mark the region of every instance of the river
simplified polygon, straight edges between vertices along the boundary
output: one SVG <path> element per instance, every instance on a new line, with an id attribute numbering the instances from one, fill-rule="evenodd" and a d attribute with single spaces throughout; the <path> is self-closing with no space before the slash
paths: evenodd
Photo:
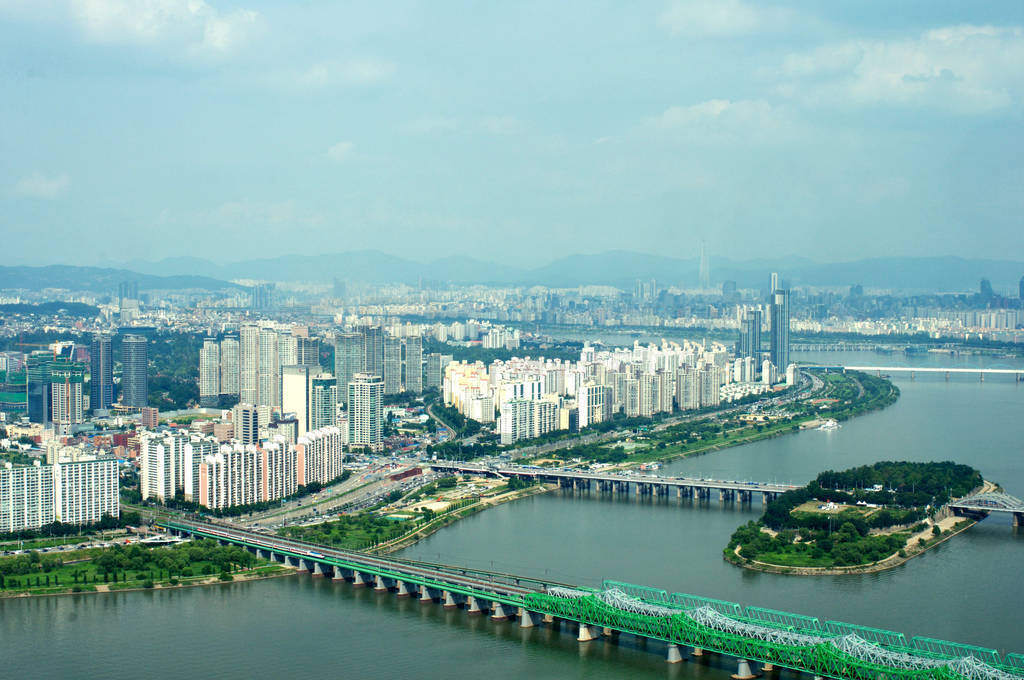
<path id="1" fill-rule="evenodd" d="M 514 622 L 501 623 L 302 575 L 258 582 L 172 591 L 0 600 L 0 651 L 7 677 L 140 678 L 358 677 L 476 678 L 569 677 L 605 678 L 726 677 L 736 669 L 732 661 L 707 655 L 701 662 L 667 666 L 657 645 L 644 646 L 625 635 L 617 644 L 600 641 L 579 645 L 573 635 L 544 628 L 520 630 Z M 725 563 L 720 553 L 734 527 L 759 516 L 760 502 L 751 507 L 671 501 L 619 499 L 557 491 L 500 506 L 461 522 L 404 551 L 405 556 L 536 575 L 595 586 L 608 578 L 899 631 L 1018 652 L 1024 651 L 1024 578 L 1024 534 L 1013 530 L 1007 518 L 993 517 L 898 569 L 867 575 L 806 578 L 750 572 Z M 955 460 L 973 465 L 1016 496 L 1024 495 L 1024 387 L 1004 378 L 926 377 L 895 377 L 903 396 L 893 407 L 848 421 L 832 432 L 807 431 L 668 464 L 661 472 L 721 478 L 805 482 L 820 471 L 889 459 Z M 1024 367 L 1020 360 L 851 353 L 799 354 L 800 360 L 856 364 Z"/>

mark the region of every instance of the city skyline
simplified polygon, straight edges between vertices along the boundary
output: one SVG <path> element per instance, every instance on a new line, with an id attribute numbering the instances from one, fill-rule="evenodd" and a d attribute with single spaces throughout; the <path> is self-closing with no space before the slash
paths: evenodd
<path id="1" fill-rule="evenodd" d="M 539 8 L 406 6 L 399 13 L 362 6 L 283 7 L 264 2 L 132 3 L 99 0 L 88 3 L 3 3 L 0 26 L 8 67 L 0 77 L 15 106 L 0 109 L 6 155 L 0 171 L 0 197 L 10 260 L 26 265 L 59 261 L 106 265 L 161 256 L 232 253 L 240 258 L 308 252 L 311 244 L 342 243 L 348 251 L 389 246 L 405 257 L 473 256 L 522 266 L 550 260 L 549 252 L 594 253 L 616 248 L 694 258 L 704 240 L 710 253 L 734 252 L 741 260 L 776 255 L 836 261 L 890 253 L 1022 259 L 1019 114 L 1024 68 L 1024 20 L 1018 3 L 919 3 L 899 13 L 847 4 L 669 2 L 636 8 L 575 5 Z"/>

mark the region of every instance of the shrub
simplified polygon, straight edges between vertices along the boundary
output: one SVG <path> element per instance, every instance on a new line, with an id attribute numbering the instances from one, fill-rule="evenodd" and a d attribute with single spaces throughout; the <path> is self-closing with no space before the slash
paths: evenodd
<path id="1" fill-rule="evenodd" d="M 219 577 L 220 581 L 228 582 L 233 580 L 233 576 L 229 573 L 225 572 L 222 572 Z"/>
<path id="2" fill-rule="evenodd" d="M 143 588 L 151 589 L 154 588 L 154 583 L 152 580 L 146 579 L 143 583 Z"/>
<path id="3" fill-rule="evenodd" d="M 179 585 L 179 580 L 176 578 L 171 578 L 169 582 L 171 586 L 175 586 Z"/>

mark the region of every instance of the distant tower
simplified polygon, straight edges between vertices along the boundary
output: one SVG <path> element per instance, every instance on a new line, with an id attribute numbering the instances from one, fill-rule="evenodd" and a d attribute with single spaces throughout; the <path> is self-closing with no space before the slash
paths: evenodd
<path id="1" fill-rule="evenodd" d="M 700 280 L 700 290 L 710 290 L 711 286 L 710 279 L 710 269 L 705 245 L 702 241 L 701 247 L 700 260 L 700 270 L 699 274 Z"/>
<path id="2" fill-rule="evenodd" d="M 1024 301 L 1024 277 L 1023 275 L 1019 283 L 1019 298 Z"/>
<path id="3" fill-rule="evenodd" d="M 123 369 L 121 385 L 121 402 L 124 406 L 139 407 L 147 406 L 148 398 L 148 353 L 147 340 L 144 336 L 136 335 L 126 335 L 122 341 L 122 359 Z"/>
<path id="4" fill-rule="evenodd" d="M 93 411 L 100 409 L 109 409 L 113 401 L 113 361 L 110 335 L 95 334 L 92 340 L 90 352 L 90 407 Z"/>

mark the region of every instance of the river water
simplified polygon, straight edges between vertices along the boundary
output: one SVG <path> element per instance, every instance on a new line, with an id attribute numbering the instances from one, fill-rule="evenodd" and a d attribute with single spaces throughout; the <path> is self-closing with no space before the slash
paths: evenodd
<path id="1" fill-rule="evenodd" d="M 6 677 L 124 678 L 389 677 L 462 678 L 584 677 L 589 678 L 725 678 L 736 669 L 731 660 L 708 655 L 698 662 L 667 666 L 661 647 L 624 636 L 617 642 L 577 643 L 573 634 L 543 627 L 522 631 L 512 622 L 500 623 L 304 575 L 251 583 L 173 591 L 74 596 L 0 601 L 0 656 Z M 812 578 L 753 573 L 724 563 L 721 552 L 735 526 L 759 516 L 760 502 L 748 507 L 730 504 L 624 499 L 556 492 L 497 507 L 463 521 L 404 551 L 405 556 L 536 575 L 593 586 L 607 578 L 838 620 L 1011 651 L 1024 652 L 1024 537 L 1006 518 L 991 517 L 960 536 L 894 570 L 868 575 Z M 975 466 L 1014 495 L 1024 496 L 1024 385 L 1005 378 L 897 377 L 903 396 L 893 407 L 848 421 L 836 432 L 807 431 L 668 464 L 661 472 L 719 478 L 804 482 L 826 468 L 839 469 L 880 460 L 955 460 Z M 799 354 L 801 360 L 826 363 L 1023 368 L 1021 360 L 852 353 Z"/>

